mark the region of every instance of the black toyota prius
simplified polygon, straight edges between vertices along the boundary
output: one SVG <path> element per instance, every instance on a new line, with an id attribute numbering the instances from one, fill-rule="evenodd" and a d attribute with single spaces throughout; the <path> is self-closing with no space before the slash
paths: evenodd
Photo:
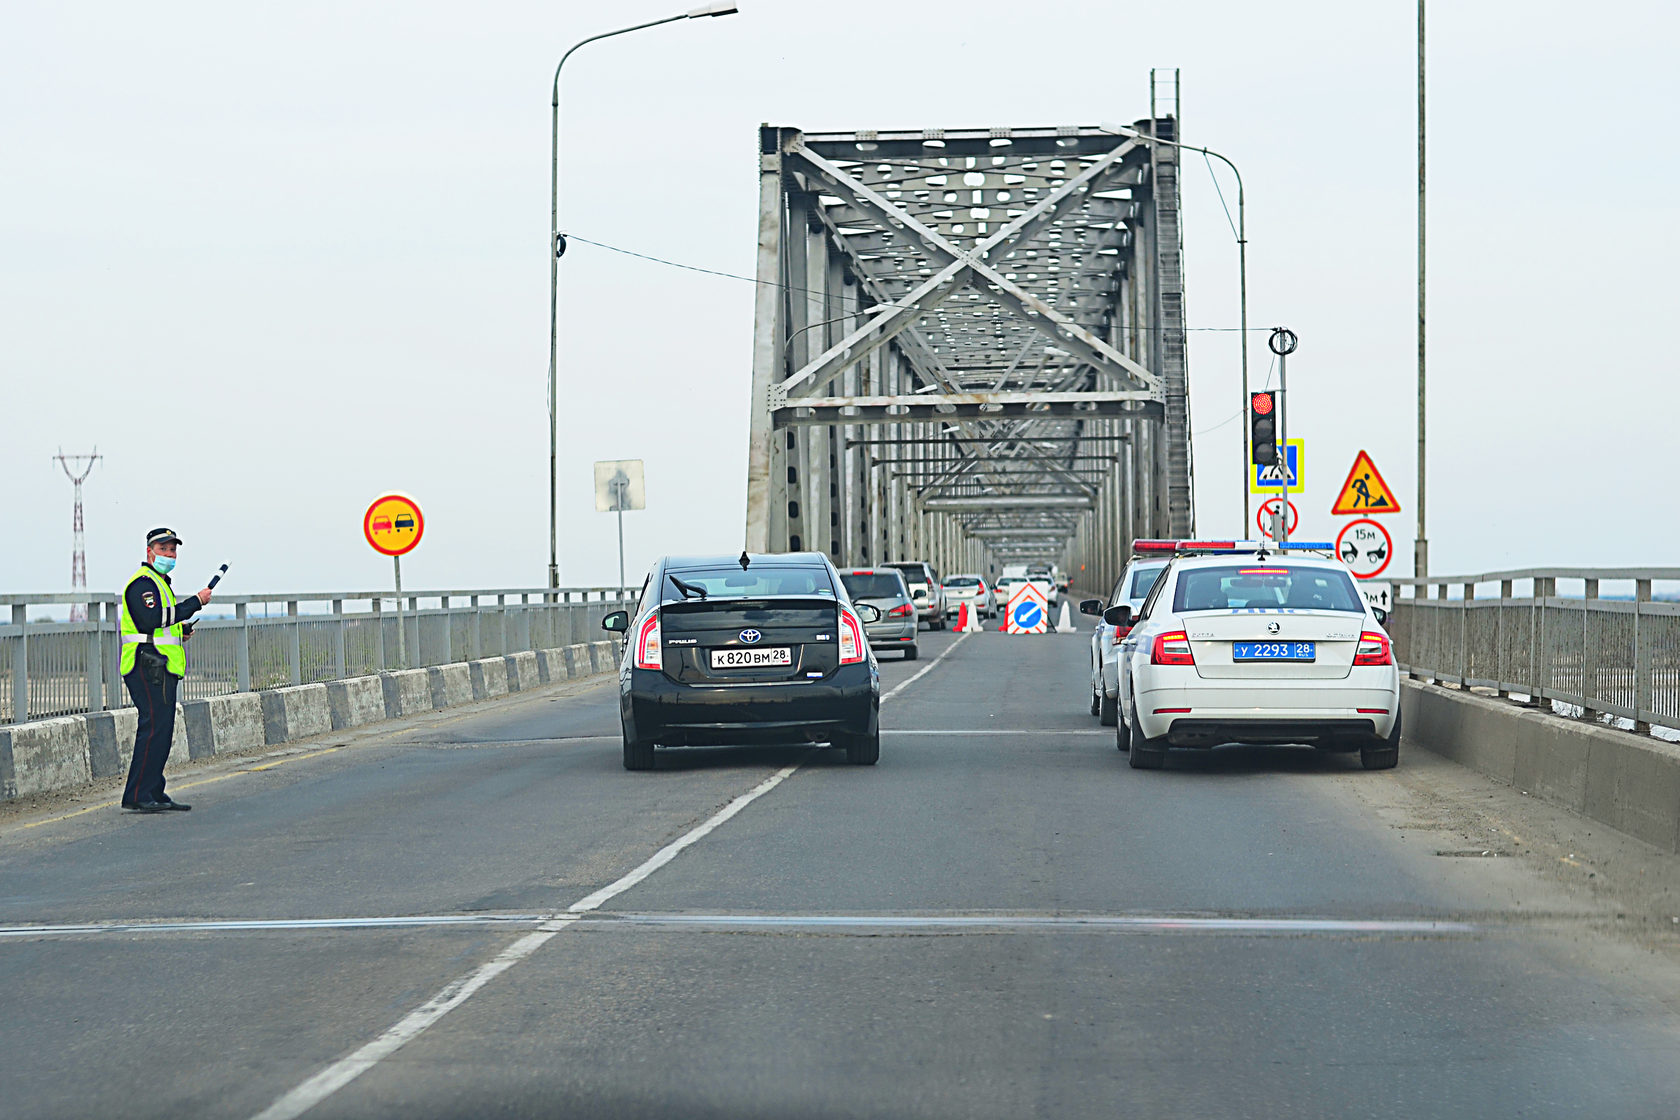
<path id="1" fill-rule="evenodd" d="M 635 612 L 617 611 L 605 617 L 602 626 L 629 639 L 619 672 L 624 768 L 641 771 L 653 767 L 655 747 L 754 743 L 826 743 L 845 749 L 849 763 L 872 766 L 879 758 L 879 673 L 863 627 L 880 616 L 876 607 L 852 603 L 836 569 L 822 553 L 743 554 L 738 557 L 663 557 L 651 569 Z"/>

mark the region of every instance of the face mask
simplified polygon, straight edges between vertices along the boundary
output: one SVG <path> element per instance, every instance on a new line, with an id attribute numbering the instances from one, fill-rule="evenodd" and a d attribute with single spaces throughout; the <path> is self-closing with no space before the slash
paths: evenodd
<path id="1" fill-rule="evenodd" d="M 176 558 L 162 555 L 157 555 L 153 557 L 152 565 L 155 569 L 162 574 L 168 574 L 176 566 Z"/>

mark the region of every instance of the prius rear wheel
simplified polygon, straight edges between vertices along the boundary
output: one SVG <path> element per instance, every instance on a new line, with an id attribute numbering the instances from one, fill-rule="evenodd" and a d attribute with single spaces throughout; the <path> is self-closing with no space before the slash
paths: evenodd
<path id="1" fill-rule="evenodd" d="M 626 770 L 637 771 L 652 770 L 655 766 L 655 744 L 650 740 L 639 740 L 626 736 L 623 742 L 623 766 Z"/>
<path id="2" fill-rule="evenodd" d="M 852 765 L 875 765 L 879 759 L 880 749 L 879 732 L 878 728 L 873 732 L 861 735 L 848 735 L 840 742 L 845 750 L 848 763 Z"/>

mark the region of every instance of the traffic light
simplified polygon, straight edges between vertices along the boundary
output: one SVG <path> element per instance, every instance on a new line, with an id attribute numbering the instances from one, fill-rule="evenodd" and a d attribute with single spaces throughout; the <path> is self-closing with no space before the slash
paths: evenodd
<path id="1" fill-rule="evenodd" d="M 1271 391 L 1251 393 L 1249 414 L 1251 438 L 1251 460 L 1253 464 L 1270 467 L 1276 465 L 1278 460 L 1276 395 Z"/>

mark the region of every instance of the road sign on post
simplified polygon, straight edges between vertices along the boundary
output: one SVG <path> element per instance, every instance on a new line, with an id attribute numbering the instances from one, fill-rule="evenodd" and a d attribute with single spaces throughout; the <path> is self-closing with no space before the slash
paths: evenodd
<path id="1" fill-rule="evenodd" d="M 1332 515 L 1351 515 L 1362 516 L 1400 512 L 1401 508 L 1398 498 L 1388 486 L 1366 451 L 1360 450 L 1331 510 Z"/>
<path id="2" fill-rule="evenodd" d="M 1004 630 L 1008 634 L 1042 634 L 1048 632 L 1048 603 L 1044 594 L 1034 583 L 1028 582 L 1015 586 L 1006 605 Z"/>
<path id="3" fill-rule="evenodd" d="M 622 514 L 627 510 L 642 510 L 646 508 L 643 460 L 596 461 L 594 467 L 596 508 L 598 512 L 613 512 L 617 513 L 620 577 L 619 586 L 621 602 L 625 597 L 625 575 Z"/>
<path id="4" fill-rule="evenodd" d="M 1256 515 L 1256 523 L 1263 536 L 1273 536 L 1272 529 L 1273 518 L 1280 512 L 1285 501 L 1282 497 L 1271 497 L 1263 501 Z M 1300 517 L 1299 510 L 1292 501 L 1287 503 L 1288 515 L 1287 533 L 1293 534 L 1298 527 Z"/>
<path id="5" fill-rule="evenodd" d="M 422 512 L 416 501 L 407 495 L 393 492 L 377 497 L 364 512 L 363 535 L 373 549 L 393 558 L 395 588 L 398 616 L 398 645 L 401 668 L 408 668 L 406 649 L 406 627 L 403 610 L 400 565 L 400 557 L 414 549 L 423 537 L 425 523 Z"/>
<path id="6" fill-rule="evenodd" d="M 1260 494 L 1278 494 L 1284 492 L 1284 476 L 1276 465 L 1250 464 L 1249 492 Z M 1304 489 L 1304 440 L 1294 439 L 1285 444 L 1288 479 L 1287 493 L 1301 493 Z"/>
<path id="7" fill-rule="evenodd" d="M 1392 559 L 1392 540 L 1386 528 L 1376 521 L 1366 518 L 1361 518 L 1347 523 L 1336 539 L 1336 553 L 1357 579 L 1368 580 L 1380 575 L 1388 566 Z"/>

